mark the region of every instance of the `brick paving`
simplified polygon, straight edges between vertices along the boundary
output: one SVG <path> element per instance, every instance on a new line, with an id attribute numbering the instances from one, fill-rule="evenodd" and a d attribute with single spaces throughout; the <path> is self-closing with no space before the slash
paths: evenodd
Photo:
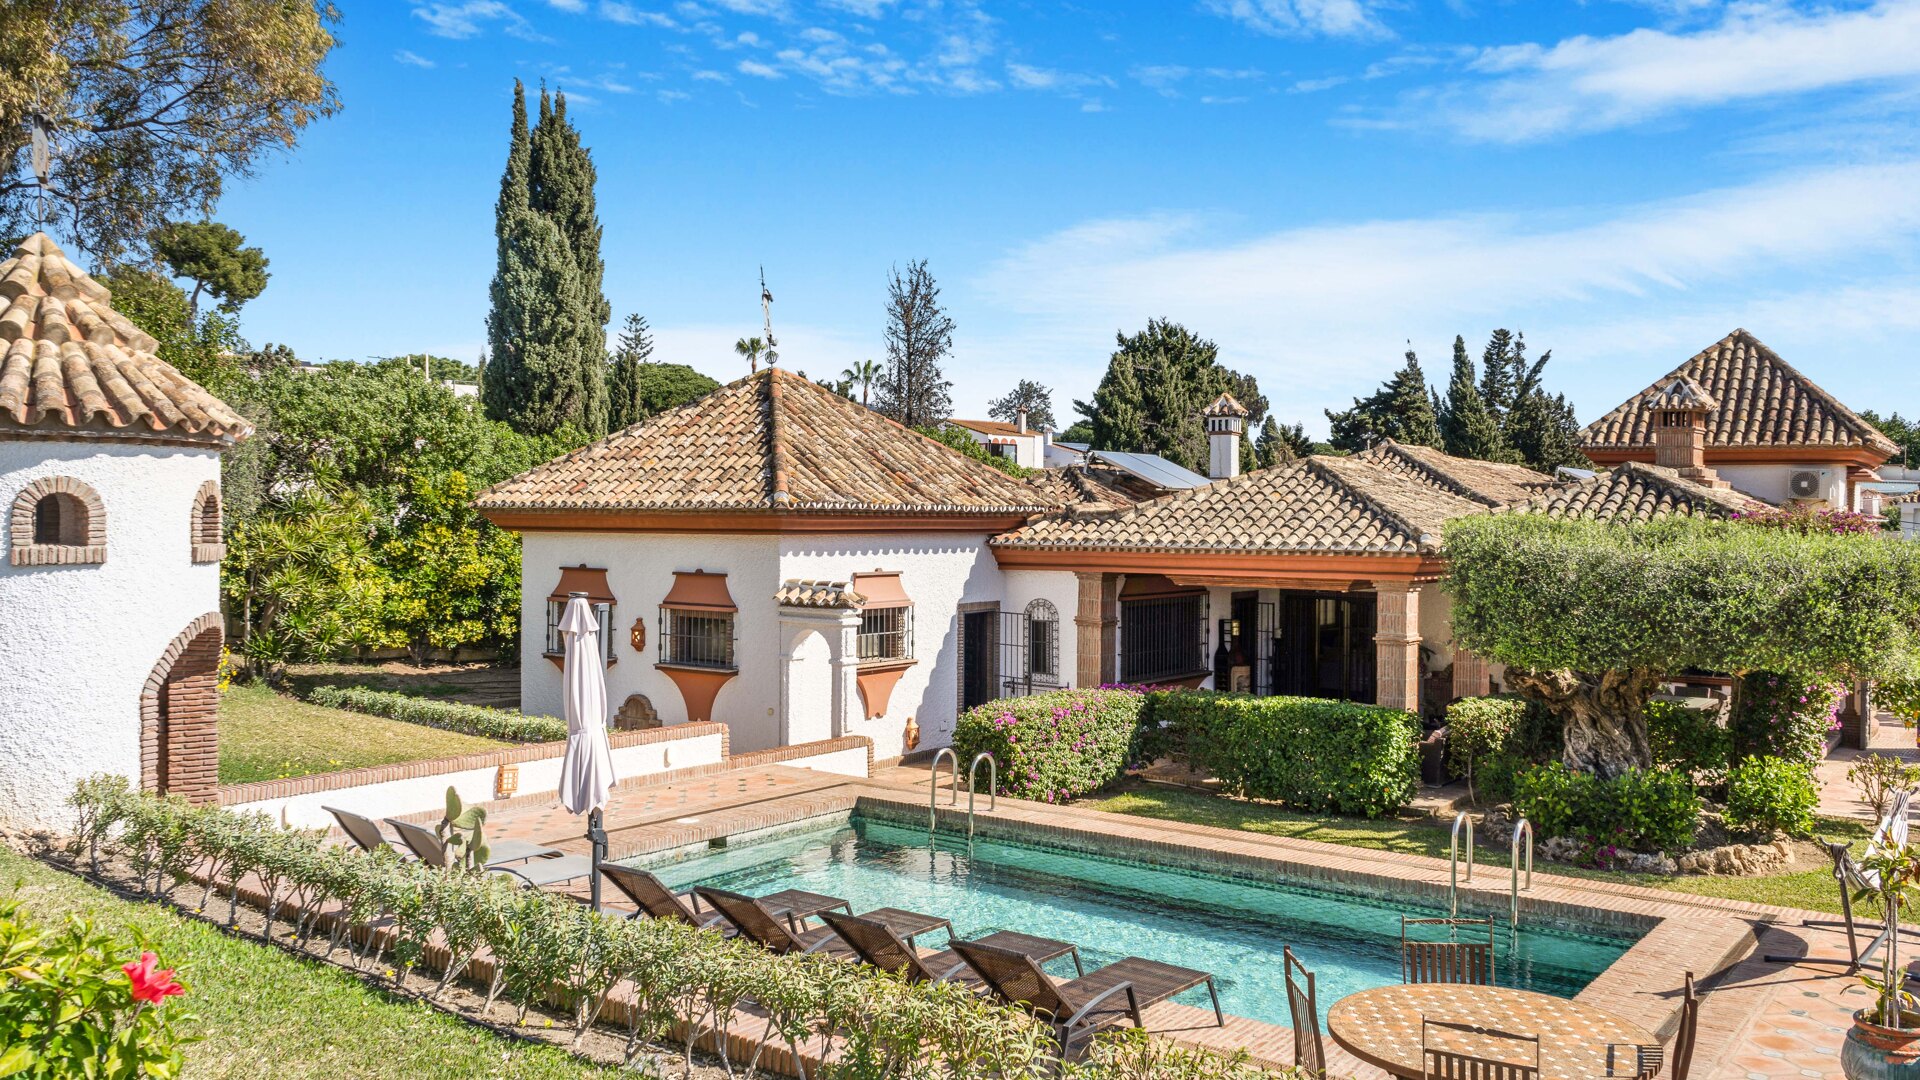
<path id="1" fill-rule="evenodd" d="M 1669 1041 L 1675 1032 L 1682 972 L 1695 971 L 1703 997 L 1694 1075 L 1709 1080 L 1771 1080 L 1776 1077 L 1840 1077 L 1837 1054 L 1853 1011 L 1866 1003 L 1866 993 L 1842 967 L 1765 963 L 1766 953 L 1815 958 L 1845 957 L 1845 937 L 1837 931 L 1800 925 L 1827 916 L 1541 872 L 1522 900 L 1522 918 L 1600 918 L 1644 933 L 1638 944 L 1577 997 L 1581 1003 L 1604 1009 Z M 606 814 L 612 858 L 660 852 L 856 809 L 887 816 L 926 814 L 925 767 L 891 767 L 864 781 L 777 765 L 622 786 Z M 1422 907 L 1445 901 L 1448 873 L 1442 860 L 1002 798 L 994 813 L 982 808 L 976 822 L 980 834 L 1035 837 L 1062 844 L 1094 842 L 1158 861 L 1270 871 L 1276 876 L 1345 888 L 1382 889 Z M 1183 1042 L 1248 1053 L 1261 1062 L 1280 1065 L 1292 1062 L 1292 1031 L 1238 1016 L 1217 1028 L 1210 1011 L 1168 1002 L 1147 1011 L 1148 1029 Z M 553 806 L 519 802 L 490 811 L 490 833 L 584 853 L 583 823 Z M 1497 870 L 1462 888 L 1462 908 L 1505 915 L 1508 881 Z M 1328 1039 L 1334 1075 L 1370 1079 L 1384 1075 L 1342 1052 Z M 942 791 L 942 828 L 964 828 L 964 810 L 950 809 Z"/>
<path id="2" fill-rule="evenodd" d="M 1876 722 L 1868 728 L 1868 750 L 1836 749 L 1816 766 L 1816 778 L 1821 784 L 1819 811 L 1822 816 L 1870 821 L 1874 818 L 1870 808 L 1858 798 L 1854 785 L 1846 779 L 1846 772 L 1853 762 L 1868 753 L 1899 757 L 1910 763 L 1920 763 L 1920 748 L 1916 748 L 1915 733 L 1889 714 L 1877 713 Z M 1915 815 L 1920 818 L 1920 808 L 1916 808 Z"/>

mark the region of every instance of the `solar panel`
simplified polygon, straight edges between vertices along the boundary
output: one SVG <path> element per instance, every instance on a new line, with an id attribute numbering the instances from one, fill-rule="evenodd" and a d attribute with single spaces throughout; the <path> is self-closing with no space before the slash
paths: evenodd
<path id="1" fill-rule="evenodd" d="M 1096 451 L 1092 454 L 1099 460 L 1137 476 L 1164 489 L 1189 489 L 1206 485 L 1211 482 L 1208 478 L 1178 465 L 1158 455 L 1126 452 Z"/>

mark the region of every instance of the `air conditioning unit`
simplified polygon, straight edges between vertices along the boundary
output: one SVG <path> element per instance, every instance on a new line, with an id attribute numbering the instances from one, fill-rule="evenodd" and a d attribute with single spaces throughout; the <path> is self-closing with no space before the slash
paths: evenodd
<path id="1" fill-rule="evenodd" d="M 1789 492 L 1791 497 L 1797 499 L 1818 499 L 1823 497 L 1824 481 L 1828 474 L 1827 470 L 1801 469 L 1791 471 L 1789 478 Z"/>

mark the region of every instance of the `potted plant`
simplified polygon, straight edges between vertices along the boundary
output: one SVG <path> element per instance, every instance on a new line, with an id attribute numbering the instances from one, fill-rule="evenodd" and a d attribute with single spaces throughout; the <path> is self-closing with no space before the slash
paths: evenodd
<path id="1" fill-rule="evenodd" d="M 1907 844 L 1895 849 L 1869 853 L 1861 862 L 1862 877 L 1873 884 L 1856 892 L 1856 901 L 1879 899 L 1885 917 L 1885 941 L 1879 975 L 1861 975 L 1862 982 L 1875 993 L 1875 1004 L 1857 1012 L 1841 1053 L 1842 1072 L 1851 1080 L 1920 1080 L 1920 1005 L 1905 991 L 1906 971 L 1900 957 L 1899 915 L 1920 875 L 1920 844 Z"/>

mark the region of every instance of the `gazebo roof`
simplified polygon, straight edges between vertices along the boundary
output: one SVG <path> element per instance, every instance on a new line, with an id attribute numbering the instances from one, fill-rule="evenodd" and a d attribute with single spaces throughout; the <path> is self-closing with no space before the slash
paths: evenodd
<path id="1" fill-rule="evenodd" d="M 0 436 L 117 439 L 229 446 L 250 435 L 253 428 L 243 417 L 155 354 L 156 341 L 111 307 L 110 291 L 77 267 L 45 233 L 36 233 L 24 240 L 0 266 L 0 425 Z"/>

